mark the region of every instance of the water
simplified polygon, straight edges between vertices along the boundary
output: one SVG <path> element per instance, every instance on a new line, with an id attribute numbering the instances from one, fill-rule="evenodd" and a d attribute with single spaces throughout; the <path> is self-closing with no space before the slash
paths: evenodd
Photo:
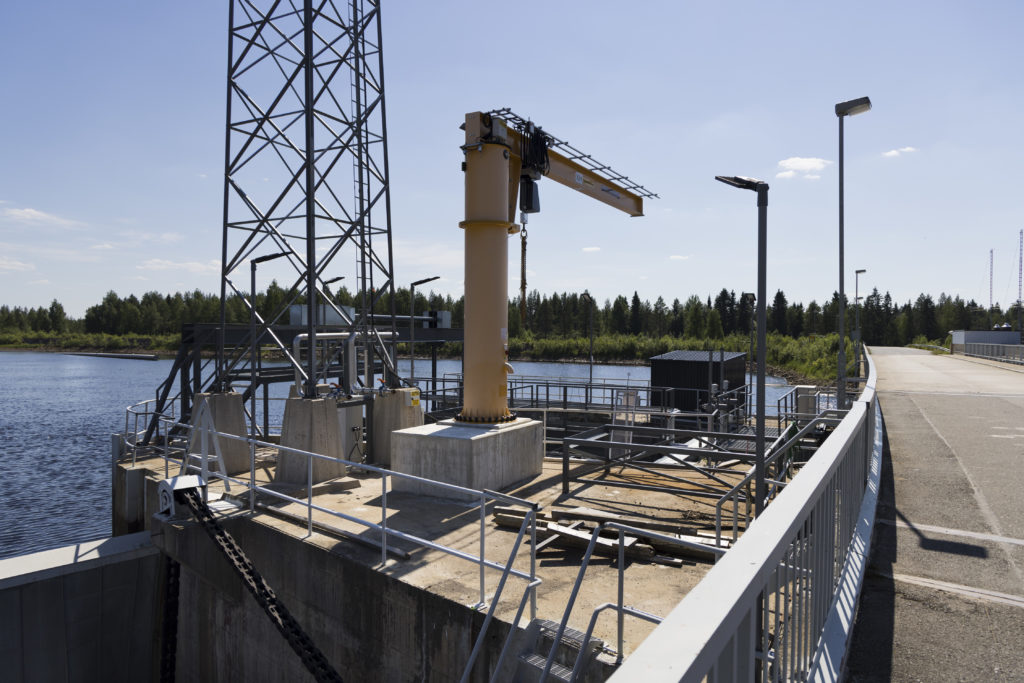
<path id="1" fill-rule="evenodd" d="M 125 407 L 154 396 L 155 388 L 166 378 L 173 362 L 169 360 L 150 362 L 30 352 L 0 352 L 0 558 L 23 554 L 105 537 L 111 534 L 111 459 L 110 434 L 124 430 Z M 518 375 L 587 379 L 590 373 L 587 364 L 513 362 Z M 593 365 L 593 378 L 637 382 L 649 382 L 649 366 Z M 769 377 L 766 395 L 768 408 L 773 410 L 776 398 L 785 391 L 785 380 Z M 460 360 L 438 360 L 438 375 L 461 372 Z M 415 371 L 420 378 L 430 374 L 430 360 L 416 360 Z M 272 386 L 272 396 L 287 396 L 287 385 Z M 409 359 L 400 359 L 397 369 L 403 376 L 409 372 Z"/>

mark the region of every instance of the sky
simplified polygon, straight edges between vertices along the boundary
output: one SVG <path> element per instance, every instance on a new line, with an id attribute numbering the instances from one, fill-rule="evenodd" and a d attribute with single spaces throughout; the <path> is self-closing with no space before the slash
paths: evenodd
<path id="1" fill-rule="evenodd" d="M 545 293 L 590 291 L 598 301 L 635 291 L 650 301 L 756 290 L 756 195 L 715 182 L 714 175 L 746 175 L 769 182 L 767 277 L 769 296 L 781 288 L 790 302 L 824 301 L 838 289 L 838 128 L 834 103 L 869 95 L 874 109 L 845 121 L 845 288 L 852 298 L 858 268 L 860 295 L 876 287 L 900 302 L 945 292 L 988 304 L 990 249 L 993 253 L 993 299 L 1005 308 L 1018 298 L 1019 231 L 1024 228 L 1021 153 L 1024 148 L 1023 2 L 738 2 L 527 0 L 511 5 L 462 1 L 382 0 L 395 280 L 398 285 L 438 274 L 433 291 L 462 295 L 462 122 L 466 112 L 508 107 L 657 193 L 635 219 L 549 181 L 540 184 L 543 211 L 529 218 L 528 286 Z M 88 3 L 4 3 L 0 21 L 0 305 L 37 307 L 56 299 L 76 318 L 111 290 L 121 295 L 218 289 L 222 212 L 228 3 L 203 0 L 158 3 L 117 0 Z M 510 241 L 510 293 L 518 292 L 519 247 Z"/>

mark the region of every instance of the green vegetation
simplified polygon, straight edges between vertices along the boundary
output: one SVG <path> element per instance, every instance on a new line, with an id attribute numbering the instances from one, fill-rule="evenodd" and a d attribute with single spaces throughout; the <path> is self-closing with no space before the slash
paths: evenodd
<path id="1" fill-rule="evenodd" d="M 661 296 L 652 304 L 633 293 L 631 298 L 621 295 L 600 305 L 587 296 L 574 293 L 529 293 L 522 309 L 518 297 L 509 302 L 510 356 L 515 359 L 546 360 L 587 360 L 590 331 L 594 333 L 594 360 L 602 362 L 646 362 L 647 358 L 675 349 L 720 349 L 749 352 L 755 300 L 723 288 L 716 297 L 689 296 L 683 303 L 677 297 L 669 305 Z M 123 298 L 111 291 L 99 303 L 88 308 L 81 320 L 68 317 L 59 301 L 36 309 L 0 306 L 0 347 L 112 351 L 131 350 L 176 351 L 182 323 L 219 321 L 220 297 L 198 291 L 165 295 L 154 292 Z M 861 312 L 862 337 L 868 345 L 904 346 L 910 344 L 949 346 L 949 329 L 989 329 L 993 324 L 1016 321 L 1016 305 L 1004 312 L 997 306 L 988 311 L 973 302 L 942 294 L 937 301 L 925 294 L 901 305 L 874 289 L 864 300 Z M 823 304 L 790 303 L 782 291 L 777 291 L 767 308 L 768 364 L 814 380 L 828 381 L 836 374 L 838 294 Z M 256 293 L 256 308 L 265 319 L 282 312 L 282 323 L 287 316 L 286 303 L 305 303 L 274 282 L 263 292 Z M 454 327 L 463 326 L 464 299 L 417 292 L 416 311 L 450 310 Z M 248 307 L 240 297 L 230 297 L 225 310 L 228 323 L 247 323 Z M 409 289 L 398 289 L 394 293 L 394 310 L 400 317 L 410 311 Z M 328 295 L 340 306 L 356 305 L 355 296 L 343 286 Z M 386 293 L 376 301 L 375 312 L 387 315 L 392 309 L 391 295 Z M 442 357 L 459 357 L 462 345 L 449 343 L 439 349 Z M 854 330 L 855 308 L 846 305 L 846 330 Z M 847 341 L 847 357 L 852 364 L 852 345 Z"/>

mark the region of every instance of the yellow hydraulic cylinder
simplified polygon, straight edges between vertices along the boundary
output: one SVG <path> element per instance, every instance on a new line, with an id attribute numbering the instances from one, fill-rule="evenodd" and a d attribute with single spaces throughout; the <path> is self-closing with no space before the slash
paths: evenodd
<path id="1" fill-rule="evenodd" d="M 457 419 L 472 422 L 504 422 L 512 419 L 507 400 L 508 284 L 508 235 L 512 224 L 509 220 L 510 151 L 507 146 L 488 142 L 480 142 L 466 146 L 465 201 L 465 220 L 459 225 L 465 232 L 464 377 L 464 407 Z"/>

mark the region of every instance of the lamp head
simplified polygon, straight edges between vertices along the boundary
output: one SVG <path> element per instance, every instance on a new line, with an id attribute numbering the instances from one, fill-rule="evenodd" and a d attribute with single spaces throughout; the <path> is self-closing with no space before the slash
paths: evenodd
<path id="1" fill-rule="evenodd" d="M 416 287 L 423 284 L 436 280 L 440 278 L 440 276 L 435 276 L 427 278 L 411 283 L 411 287 Z"/>
<path id="2" fill-rule="evenodd" d="M 866 272 L 866 269 L 857 269 L 855 272 L 856 275 L 862 274 Z"/>
<path id="3" fill-rule="evenodd" d="M 864 97 L 840 103 L 835 105 L 835 112 L 838 117 L 848 116 L 852 116 L 863 113 L 870 110 L 872 105 L 869 97 Z"/>
<path id="4" fill-rule="evenodd" d="M 737 188 L 755 191 L 762 189 L 768 189 L 767 183 L 757 179 L 739 176 L 715 176 L 716 180 Z"/>

